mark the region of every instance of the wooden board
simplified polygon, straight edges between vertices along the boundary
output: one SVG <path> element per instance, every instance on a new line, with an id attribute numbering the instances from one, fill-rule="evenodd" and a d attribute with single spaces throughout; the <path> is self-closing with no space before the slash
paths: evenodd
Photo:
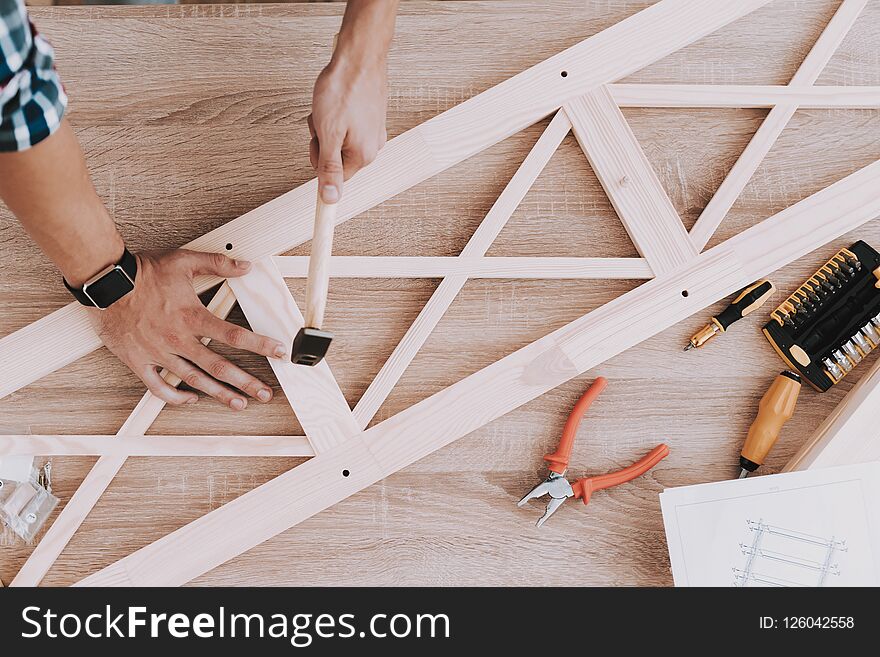
<path id="1" fill-rule="evenodd" d="M 585 383 L 581 380 L 566 385 L 441 452 L 206 575 L 201 581 L 318 582 L 466 583 L 482 572 L 485 583 L 563 583 L 545 572 L 553 553 L 534 555 L 530 512 L 510 508 L 540 470 L 540 455 L 555 440 L 568 409 Z M 631 459 L 650 437 L 674 433 L 673 460 L 654 476 L 559 515 L 568 545 L 550 543 L 554 551 L 588 560 L 591 567 L 569 575 L 581 583 L 660 583 L 668 581 L 655 495 L 659 486 L 721 478 L 740 447 L 730 435 L 743 434 L 750 411 L 731 419 L 730 406 L 754 404 L 779 365 L 758 336 L 745 325 L 693 360 L 677 354 L 692 327 L 683 324 L 606 365 L 616 395 L 584 429 L 572 465 L 597 473 Z M 286 125 L 299 125 L 293 115 L 252 116 L 267 156 L 259 161 L 244 148 L 225 161 L 226 138 L 213 141 L 212 129 L 231 118 L 221 112 L 205 123 L 194 109 L 167 113 L 164 103 L 193 104 L 177 93 L 136 105 L 132 119 L 110 115 L 96 103 L 77 128 L 97 141 L 89 148 L 104 195 L 111 189 L 125 227 L 151 242 L 180 243 L 240 211 L 273 195 L 267 186 L 287 184 L 291 161 L 306 180 L 306 159 L 270 143 Z M 392 95 L 392 134 L 534 62 L 649 3 L 595 4 L 573 32 L 569 14 L 545 6 L 547 43 L 533 43 L 515 27 L 537 9 L 516 3 L 508 7 L 481 5 L 409 17 L 464 25 L 463 42 L 449 45 L 450 59 L 434 72 L 411 65 L 423 33 L 407 31 L 403 19 L 391 72 L 411 81 Z M 628 289 L 626 282 L 470 282 L 379 415 L 381 419 Z M 291 466 L 291 461 L 134 460 L 46 582 L 71 582 L 84 569 L 106 564 Z M 456 255 L 538 134 L 540 125 L 354 221 L 339 232 L 344 254 Z M 492 255 L 635 256 L 574 143 L 568 141 L 494 246 Z M 764 217 L 878 157 L 870 136 L 877 114 L 857 111 L 852 119 L 812 112 L 794 119 L 796 129 L 732 215 L 734 227 Z M 106 355 L 96 354 L 1 402 L 4 431 L 113 433 L 138 392 L 134 380 Z M 695 208 L 724 170 L 704 171 L 707 159 L 731 162 L 762 112 L 685 112 L 671 119 L 694 131 L 671 134 L 666 111 L 624 112 L 679 212 L 693 221 Z M 347 367 L 333 369 L 352 404 L 432 290 L 430 281 L 385 282 L 335 281 L 329 321 L 346 327 L 337 344 Z M 283 399 L 244 418 L 220 417 L 204 399 L 193 414 L 170 413 L 160 419 L 155 431 L 296 433 Z M 750 84 L 783 84 L 794 72 L 782 69 L 798 37 L 807 49 L 836 7 L 809 2 L 785 43 L 776 42 L 781 68 L 756 81 L 739 62 L 732 66 Z M 66 412 L 63 421 L 45 411 L 46 399 L 61 402 L 86 371 L 100 372 L 100 401 L 91 413 Z M 642 74 L 648 80 L 727 82 L 690 67 L 683 55 Z M 112 157 L 131 148 L 131 134 L 165 131 L 152 156 Z M 33 304 L 33 289 L 18 285 L 8 331 L 26 324 Z M 710 61 L 720 43 L 738 41 L 748 57 L 752 47 L 735 25 L 694 57 Z M 829 392 L 789 425 L 797 432 L 834 406 Z M 167 38 L 149 30 L 149 18 L 132 23 L 103 8 L 91 16 L 107 15 L 146 40 Z M 155 487 L 159 504 L 140 522 L 131 501 Z M 859 73 L 846 68 L 869 58 L 863 52 L 837 65 L 838 84 L 850 84 Z M 11 579 L 25 551 L 3 548 L 3 580 Z M 59 463 L 69 491 L 82 471 L 82 460 Z M 197 88 L 192 97 L 206 100 L 198 107 L 230 107 L 229 101 Z M 784 272 L 780 285 L 800 279 L 814 263 L 801 262 Z M 261 26 L 270 9 L 223 20 Z M 186 175 L 194 142 L 200 142 L 201 173 Z M 174 192 L 150 195 L 148 170 Z M 511 37 L 502 45 L 487 41 L 483 32 L 491 26 Z M 809 170 L 795 179 L 786 171 L 812 154 Z M 269 111 L 255 87 L 243 106 Z M 167 220 L 192 195 L 193 216 Z M 232 196 L 225 186 L 233 175 L 250 184 Z M 761 20 L 798 17 L 770 6 Z M 42 406 L 28 406 L 32 390 L 46 391 Z M 251 371 L 268 372 L 256 359 L 243 359 Z M 187 148 L 174 146 L 174 134 L 190 136 Z M 823 121 L 837 129 L 833 140 L 822 135 Z M 429 540 L 411 544 L 414 526 Z M 219 29 L 215 23 L 197 26 L 211 36 Z M 704 134 L 719 128 L 721 134 L 706 144 Z M 116 187 L 122 174 L 131 198 Z M 713 382 L 710 398 L 699 378 Z M 30 253 L 20 238 L 15 252 Z M 764 23 L 748 22 L 753 35 Z M 304 563 L 289 564 L 293 551 Z M 154 522 L 158 507 L 166 524 Z M 494 532 L 485 532 L 487 513 Z M 705 411 L 687 415 L 697 404 Z"/>
<path id="2" fill-rule="evenodd" d="M 880 389 L 880 361 L 877 361 L 825 420 L 785 466 L 784 471 L 793 471 L 859 463 L 880 460 Z"/>
<path id="3" fill-rule="evenodd" d="M 874 191 L 880 183 L 880 160 L 790 207 L 672 271 L 662 275 L 401 412 L 362 434 L 356 433 L 327 452 L 290 471 L 77 583 L 89 586 L 180 586 L 373 484 L 393 474 L 629 348 L 721 298 L 787 264 L 794 259 L 880 215 L 880 199 Z M 268 514 L 264 510 L 275 499 L 297 500 Z M 802 225 L 804 237 L 783 246 L 784 237 Z M 650 320 L 642 334 L 627 329 Z"/>

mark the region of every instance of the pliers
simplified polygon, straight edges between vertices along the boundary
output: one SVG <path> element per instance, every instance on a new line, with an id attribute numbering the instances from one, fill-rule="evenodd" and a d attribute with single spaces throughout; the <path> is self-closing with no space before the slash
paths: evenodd
<path id="1" fill-rule="evenodd" d="M 535 524 L 539 527 L 570 497 L 582 499 L 585 505 L 589 502 L 592 492 L 627 482 L 645 473 L 670 453 L 667 445 L 661 444 L 636 463 L 615 473 L 580 479 L 570 485 L 565 476 L 578 427 L 584 415 L 592 403 L 607 385 L 607 380 L 603 377 L 598 377 L 576 403 L 564 427 L 559 446 L 555 452 L 544 457 L 548 463 L 550 472 L 547 478 L 533 488 L 518 502 L 517 506 L 522 507 L 532 499 L 548 494 L 550 498 L 545 511 Z"/>

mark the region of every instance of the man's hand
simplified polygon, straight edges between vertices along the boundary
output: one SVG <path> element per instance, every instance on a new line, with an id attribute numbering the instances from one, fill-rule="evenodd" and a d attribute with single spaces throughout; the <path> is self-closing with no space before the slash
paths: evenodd
<path id="1" fill-rule="evenodd" d="M 386 59 L 392 37 L 398 0 L 349 0 L 331 61 L 318 77 L 314 88 L 312 114 L 307 118 L 311 134 L 310 159 L 317 172 L 321 197 L 325 203 L 337 203 L 341 197 L 343 182 L 372 161 L 387 140 L 386 125 L 387 86 Z"/>
<path id="2" fill-rule="evenodd" d="M 362 67 L 358 63 L 333 61 L 319 74 L 314 88 L 312 113 L 307 120 L 312 137 L 310 144 L 310 160 L 318 175 L 321 197 L 325 203 L 337 203 L 342 193 L 342 183 L 363 167 L 372 162 L 387 139 L 386 126 L 387 81 L 384 62 Z"/>
<path id="3" fill-rule="evenodd" d="M 288 356 L 282 344 L 215 317 L 202 305 L 191 284 L 192 277 L 199 274 L 216 275 L 224 278 L 241 276 L 249 271 L 250 263 L 232 260 L 223 255 L 178 250 L 166 252 L 141 253 L 137 255 L 139 267 L 134 290 L 105 310 L 92 310 L 91 314 L 103 343 L 142 380 L 153 394 L 172 405 L 197 402 L 196 393 L 179 390 L 167 384 L 158 374 L 158 369 L 165 368 L 176 375 L 189 386 L 202 391 L 235 410 L 245 409 L 247 402 L 241 391 L 262 402 L 269 402 L 273 396 L 271 388 L 202 344 L 199 339 L 206 337 L 234 347 L 269 357 L 282 358 Z"/>

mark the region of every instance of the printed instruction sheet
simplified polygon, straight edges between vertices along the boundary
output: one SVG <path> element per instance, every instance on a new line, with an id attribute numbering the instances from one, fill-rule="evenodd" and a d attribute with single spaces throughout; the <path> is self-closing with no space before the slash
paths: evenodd
<path id="1" fill-rule="evenodd" d="M 675 586 L 853 586 L 880 585 L 880 462 L 763 476 L 668 489 L 660 497 Z"/>

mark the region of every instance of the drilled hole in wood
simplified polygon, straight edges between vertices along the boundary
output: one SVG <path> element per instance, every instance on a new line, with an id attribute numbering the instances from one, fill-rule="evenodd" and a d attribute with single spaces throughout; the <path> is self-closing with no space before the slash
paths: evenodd
<path id="1" fill-rule="evenodd" d="M 683 290 L 681 293 L 684 298 L 685 296 L 685 298 L 689 296 L 689 294 L 688 290 Z"/>
<path id="2" fill-rule="evenodd" d="M 567 71 L 563 70 L 560 74 L 563 78 L 567 77 L 568 73 Z"/>
<path id="3" fill-rule="evenodd" d="M 350 471 L 348 469 L 344 469 L 342 472 L 343 477 L 347 477 L 350 475 Z"/>
<path id="4" fill-rule="evenodd" d="M 225 249 L 228 251 L 232 250 L 233 246 L 232 243 L 228 243 L 225 245 Z"/>

